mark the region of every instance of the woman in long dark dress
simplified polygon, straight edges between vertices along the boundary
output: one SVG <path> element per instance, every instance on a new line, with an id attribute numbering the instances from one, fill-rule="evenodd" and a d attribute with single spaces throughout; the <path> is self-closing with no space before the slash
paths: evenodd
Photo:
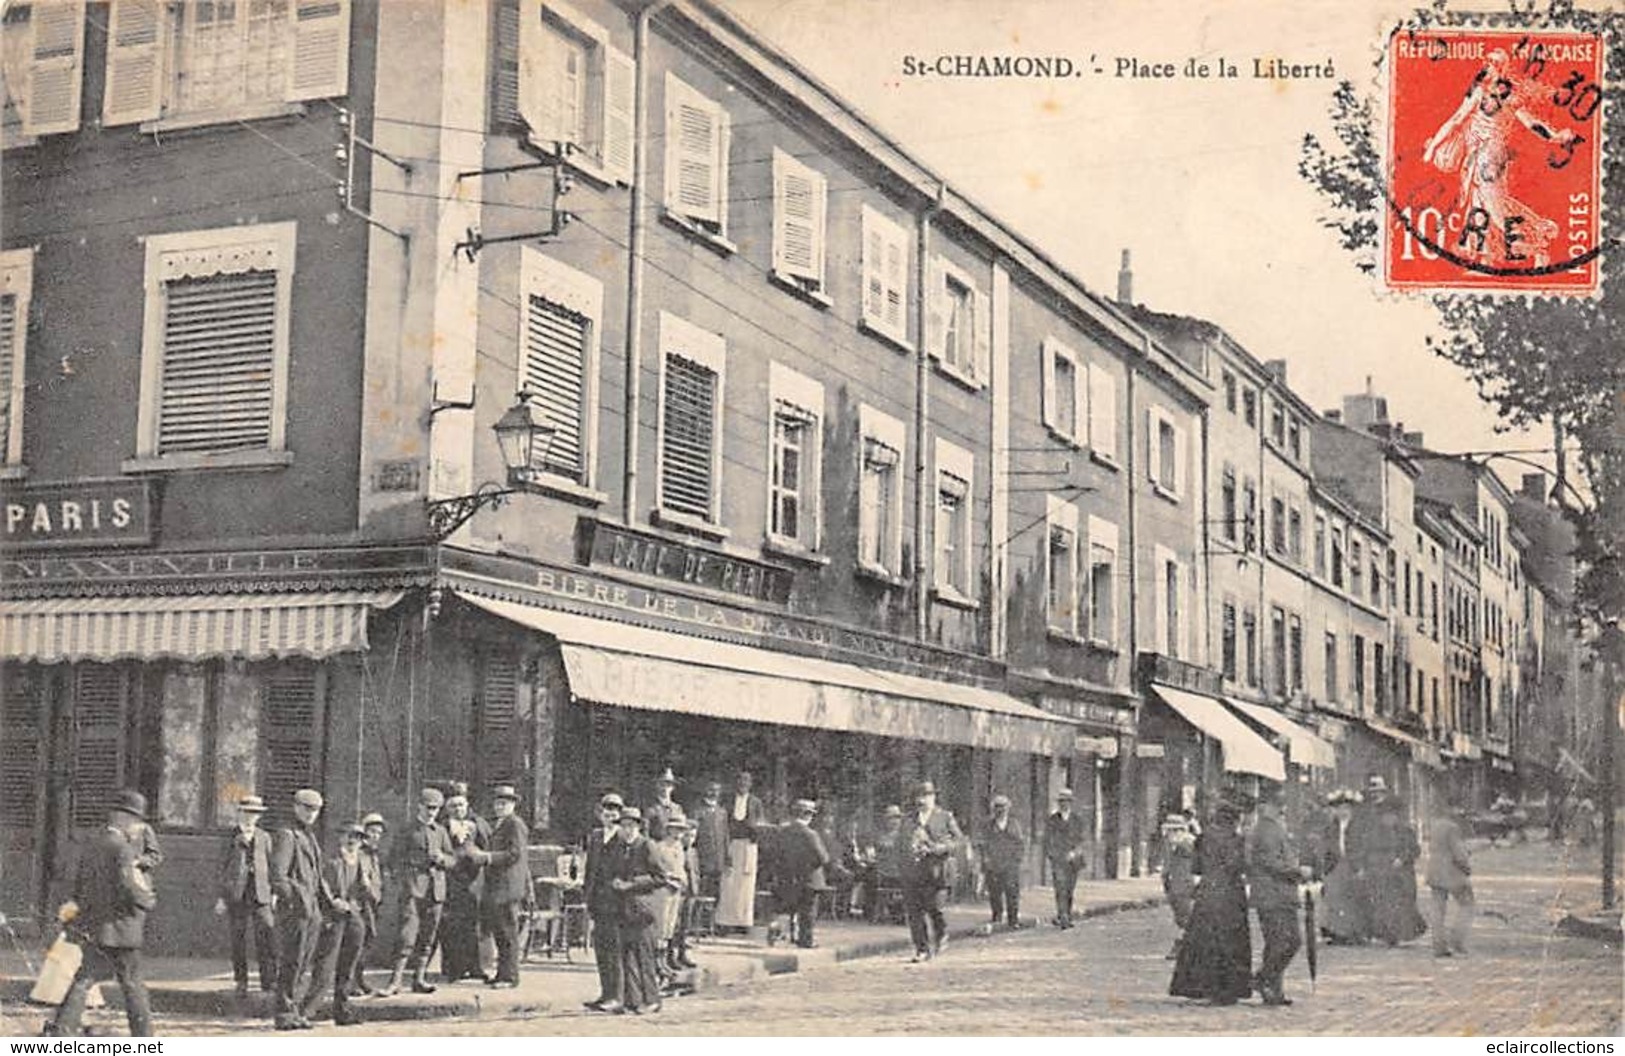
<path id="1" fill-rule="evenodd" d="M 1201 876 L 1169 989 L 1170 995 L 1203 999 L 1214 1005 L 1230 1005 L 1252 993 L 1251 942 L 1247 911 L 1244 845 L 1238 829 L 1246 805 L 1228 798 L 1219 803 L 1211 823 L 1196 840 L 1195 871 Z"/>
<path id="2" fill-rule="evenodd" d="M 1371 886 L 1372 913 L 1371 930 L 1374 937 L 1390 946 L 1415 939 L 1426 931 L 1426 922 L 1417 906 L 1416 862 L 1421 852 L 1415 828 L 1406 820 L 1402 801 L 1391 797 L 1380 805 L 1367 857 L 1367 873 Z"/>

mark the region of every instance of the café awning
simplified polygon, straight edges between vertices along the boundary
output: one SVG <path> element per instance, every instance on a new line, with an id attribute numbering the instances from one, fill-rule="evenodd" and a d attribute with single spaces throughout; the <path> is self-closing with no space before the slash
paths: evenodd
<path id="1" fill-rule="evenodd" d="M 1227 702 L 1244 716 L 1287 739 L 1290 758 L 1294 764 L 1329 769 L 1336 769 L 1336 754 L 1332 745 L 1305 727 L 1289 719 L 1276 710 L 1263 705 L 1226 698 Z"/>
<path id="2" fill-rule="evenodd" d="M 458 591 L 460 597 L 477 608 L 557 639 L 573 698 L 581 701 L 639 709 L 685 713 L 720 719 L 813 728 L 1038 754 L 1071 756 L 1077 725 L 998 691 L 571 614 Z"/>
<path id="3" fill-rule="evenodd" d="M 1224 768 L 1229 771 L 1255 774 L 1277 781 L 1285 781 L 1285 767 L 1282 754 L 1247 726 L 1218 699 L 1153 682 L 1151 687 L 1155 694 L 1184 720 L 1204 734 L 1218 741 L 1221 747 Z"/>
<path id="4" fill-rule="evenodd" d="M 1439 748 L 1401 729 L 1371 717 L 1367 717 L 1362 721 L 1370 730 L 1397 743 L 1413 760 L 1436 769 L 1442 769 L 1444 764 Z"/>
<path id="5" fill-rule="evenodd" d="M 322 659 L 335 654 L 366 650 L 368 611 L 393 605 L 402 596 L 400 591 L 105 597 L 0 602 L 0 659 L 44 663 L 173 659 L 193 662 L 221 656 L 257 660 L 291 657 Z"/>

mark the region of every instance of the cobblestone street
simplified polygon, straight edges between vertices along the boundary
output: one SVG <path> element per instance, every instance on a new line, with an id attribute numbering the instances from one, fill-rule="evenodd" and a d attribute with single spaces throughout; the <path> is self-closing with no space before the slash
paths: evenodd
<path id="1" fill-rule="evenodd" d="M 1251 1001 L 1232 1008 L 1208 1008 L 1166 996 L 1172 923 L 1166 910 L 1130 911 L 1087 921 L 1067 934 L 1046 927 L 1025 935 L 956 942 L 940 961 L 914 966 L 896 956 L 858 961 L 667 1002 L 663 1013 L 652 1017 L 608 1017 L 579 1013 L 527 1019 L 491 1019 L 367 1025 L 352 1035 L 641 1034 L 1053 1034 L 1598 1035 L 1621 1030 L 1621 953 L 1602 942 L 1557 935 L 1553 926 L 1562 906 L 1596 897 L 1594 852 L 1587 852 L 1583 871 L 1574 852 L 1534 841 L 1518 848 L 1476 850 L 1479 909 L 1470 958 L 1435 960 L 1425 939 L 1400 948 L 1322 948 L 1318 986 L 1311 990 L 1303 958 L 1294 961 L 1287 980 L 1294 1007 L 1271 1010 Z M 213 1033 L 233 1030 L 228 1024 L 168 1023 L 161 1033 Z"/>

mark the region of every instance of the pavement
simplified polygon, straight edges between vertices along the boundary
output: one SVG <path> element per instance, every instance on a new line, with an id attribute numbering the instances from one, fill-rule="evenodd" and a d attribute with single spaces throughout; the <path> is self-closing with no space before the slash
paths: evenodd
<path id="1" fill-rule="evenodd" d="M 351 1004 L 364 1025 L 412 1022 L 432 1032 L 422 1021 L 520 1019 L 580 1013 L 582 1004 L 598 995 L 597 974 L 589 953 L 576 949 L 570 957 L 534 958 L 522 966 L 520 987 L 495 992 L 472 980 L 440 985 L 434 994 L 403 993 L 387 999 L 361 998 Z M 748 936 L 700 940 L 692 955 L 698 966 L 684 981 L 694 993 L 705 993 L 874 957 L 909 953 L 913 948 L 905 927 L 859 921 L 820 921 L 817 949 L 766 945 L 760 926 Z M 272 996 L 253 989 L 245 999 L 235 997 L 229 960 L 204 958 L 150 958 L 144 964 L 158 1033 L 256 1033 L 271 1030 Z M 39 951 L 15 946 L 0 953 L 0 1036 L 36 1034 L 49 1010 L 25 1002 L 39 963 Z M 1082 920 L 1163 904 L 1158 877 L 1079 882 L 1074 914 Z M 948 907 L 949 943 L 987 936 L 987 906 L 967 903 Z M 123 1034 L 122 995 L 115 983 L 101 986 L 107 1007 L 87 1013 L 86 1029 L 102 1034 Z M 1023 893 L 1024 923 L 1036 928 L 1035 909 L 1052 912 L 1053 894 L 1049 888 L 1033 888 Z M 377 986 L 386 978 L 383 970 L 369 970 L 368 980 Z"/>

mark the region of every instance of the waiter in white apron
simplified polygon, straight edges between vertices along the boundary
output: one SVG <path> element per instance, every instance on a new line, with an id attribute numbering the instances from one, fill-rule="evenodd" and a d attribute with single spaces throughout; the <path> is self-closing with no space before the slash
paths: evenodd
<path id="1" fill-rule="evenodd" d="M 766 816 L 760 800 L 751 791 L 753 779 L 750 771 L 741 771 L 736 778 L 735 790 L 728 811 L 728 855 L 722 876 L 715 920 L 719 928 L 746 930 L 754 926 L 754 908 L 758 863 L 757 830 L 766 824 Z"/>

